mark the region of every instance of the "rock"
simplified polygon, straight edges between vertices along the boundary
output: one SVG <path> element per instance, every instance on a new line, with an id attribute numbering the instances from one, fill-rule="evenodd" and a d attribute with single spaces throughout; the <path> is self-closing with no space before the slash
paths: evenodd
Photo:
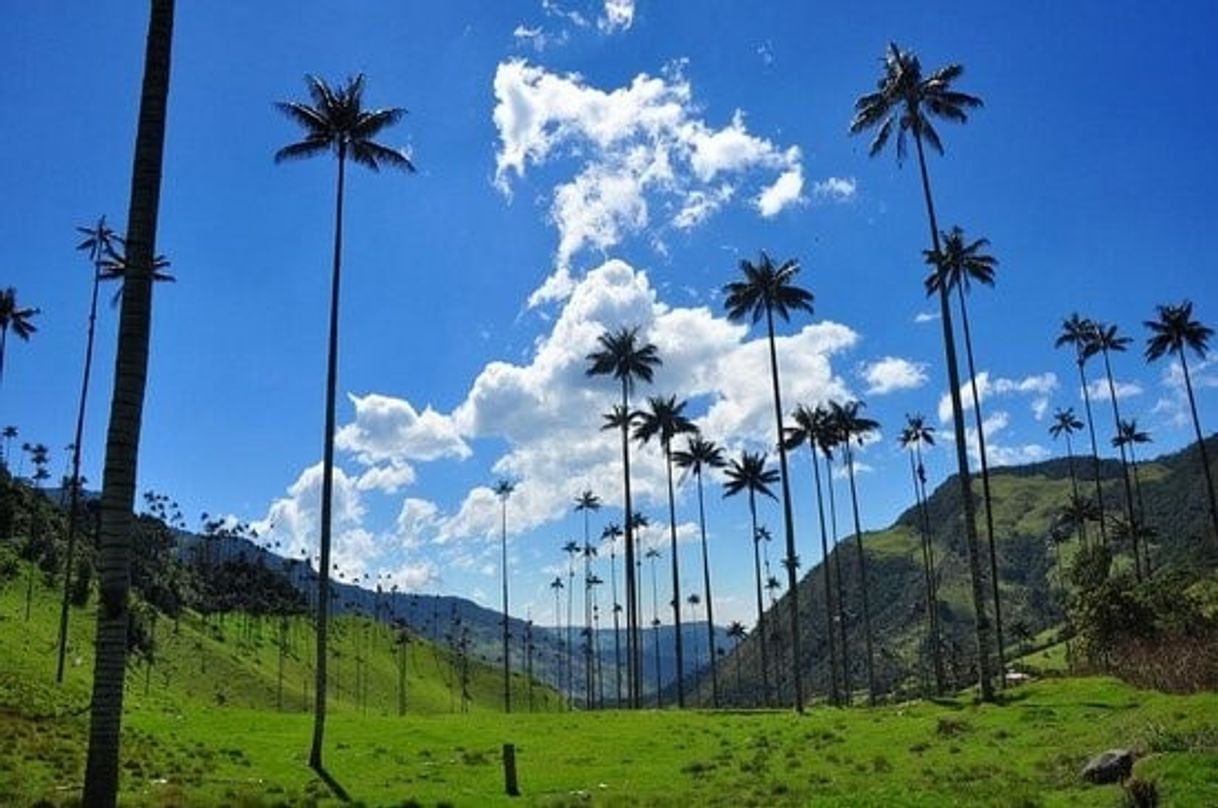
<path id="1" fill-rule="evenodd" d="M 1134 759 L 1132 751 L 1125 749 L 1111 749 L 1096 755 L 1088 761 L 1081 773 L 1083 779 L 1091 783 L 1100 784 L 1117 783 L 1131 776 Z"/>

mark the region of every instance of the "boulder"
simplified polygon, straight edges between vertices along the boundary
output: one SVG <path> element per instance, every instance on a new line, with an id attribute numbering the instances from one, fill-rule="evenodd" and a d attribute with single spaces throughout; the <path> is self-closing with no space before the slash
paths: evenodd
<path id="1" fill-rule="evenodd" d="M 1120 782 L 1131 776 L 1134 759 L 1132 751 L 1125 749 L 1111 749 L 1096 755 L 1088 761 L 1081 773 L 1083 779 L 1088 782 L 1096 784 L 1106 784 Z"/>

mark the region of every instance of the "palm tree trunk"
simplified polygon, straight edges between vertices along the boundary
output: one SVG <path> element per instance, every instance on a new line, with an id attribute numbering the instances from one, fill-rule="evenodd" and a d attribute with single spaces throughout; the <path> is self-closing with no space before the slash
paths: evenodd
<path id="1" fill-rule="evenodd" d="M 501 553 L 502 585 L 503 623 L 503 670 L 504 692 L 504 712 L 511 714 L 510 652 L 509 599 L 509 591 L 506 542 L 506 496 L 501 502 Z"/>
<path id="2" fill-rule="evenodd" d="M 1105 508 L 1103 498 L 1100 462 L 1088 387 L 1084 367 L 1084 360 L 1080 348 L 1077 355 L 1077 361 L 1082 389 L 1092 450 L 1093 470 L 1098 508 L 1100 517 L 1099 524 L 1102 544 L 1106 548 L 1108 544 L 1107 536 Z"/>
<path id="3" fill-rule="evenodd" d="M 772 310 L 767 306 L 766 310 L 777 436 L 777 442 L 780 465 L 786 546 L 786 564 L 790 605 L 790 623 L 791 629 L 790 646 L 794 703 L 795 710 L 801 714 L 804 710 L 802 680 L 800 668 L 801 664 L 797 578 L 798 556 L 796 552 L 792 504 L 790 492 L 789 474 L 784 439 L 779 374 L 776 352 Z"/>
<path id="4" fill-rule="evenodd" d="M 118 790 L 120 732 L 129 617 L 130 539 L 137 472 L 138 450 L 147 372 L 152 307 L 152 267 L 155 250 L 163 158 L 174 8 L 173 0 L 152 0 L 151 6 L 128 219 L 127 253 L 131 263 L 122 301 L 101 504 L 101 531 L 98 557 L 101 596 L 99 605 L 89 741 L 82 804 L 107 808 L 115 804 Z"/>
<path id="5" fill-rule="evenodd" d="M 842 574 L 840 555 L 838 551 L 838 534 L 834 488 L 832 480 L 832 467 L 830 454 L 826 453 L 824 457 L 826 472 L 826 485 L 828 492 L 830 511 L 830 523 L 832 539 L 833 577 L 835 581 L 836 591 L 837 618 L 839 631 L 842 679 L 844 703 L 848 706 L 852 703 L 852 691 L 846 618 L 844 582 Z"/>
<path id="6" fill-rule="evenodd" d="M 935 614 L 935 595 L 932 577 L 933 573 L 930 559 L 928 522 L 925 503 L 922 495 L 914 451 L 909 451 L 912 481 L 915 493 L 916 507 L 918 512 L 920 540 L 924 571 L 928 628 L 927 645 L 930 653 L 937 694 L 943 693 L 943 683 L 941 663 L 939 659 Z"/>
<path id="7" fill-rule="evenodd" d="M 1141 582 L 1143 575 L 1140 559 L 1138 529 L 1134 509 L 1134 499 L 1130 481 L 1129 468 L 1124 443 L 1117 441 L 1122 468 L 1122 480 L 1125 494 L 1126 514 L 1133 552 L 1136 578 Z M 1114 426 L 1116 437 L 1120 436 L 1121 425 L 1114 381 L 1111 369 L 1108 350 L 1102 350 L 1103 355 L 1114 418 Z"/>
<path id="8" fill-rule="evenodd" d="M 666 440 L 663 447 L 666 464 L 670 526 L 671 565 L 672 572 L 673 592 L 674 643 L 676 662 L 676 676 L 678 707 L 683 709 L 685 705 L 684 690 L 684 667 L 681 619 L 681 605 L 676 526 L 675 521 L 675 500 L 672 473 L 672 464 L 669 444 Z"/>
<path id="9" fill-rule="evenodd" d="M 919 473 L 917 482 L 921 503 L 923 529 L 926 540 L 925 547 L 932 607 L 931 612 L 932 626 L 933 656 L 937 687 L 940 694 L 946 691 L 946 680 L 942 656 L 942 631 L 939 610 L 937 573 L 930 521 L 928 499 L 924 473 Z M 924 469 L 920 445 L 915 445 L 915 453 L 918 469 Z"/>
<path id="10" fill-rule="evenodd" d="M 1182 368 L 1186 384 L 1186 389 L 1198 444 L 1209 501 L 1211 521 L 1214 528 L 1215 541 L 1218 542 L 1218 500 L 1216 496 L 1204 438 L 1200 426 L 1191 379 L 1183 349 L 1179 353 Z"/>
<path id="11" fill-rule="evenodd" d="M 956 456 L 964 513 L 965 542 L 967 547 L 971 589 L 975 615 L 979 687 L 982 701 L 993 701 L 990 624 L 986 611 L 975 517 L 975 512 L 967 454 L 963 409 L 959 390 L 960 384 L 955 344 L 946 285 L 941 284 L 939 298 L 950 396 L 952 407 Z M 914 130 L 925 201 L 935 254 L 940 252 L 940 241 L 920 131 Z"/>
<path id="12" fill-rule="evenodd" d="M 702 475 L 700 467 L 697 472 L 699 515 L 704 585 L 706 597 L 706 608 L 708 635 L 708 653 L 712 684 L 712 705 L 715 710 L 719 708 L 719 689 L 713 616 L 713 603 L 707 539 L 706 535 Z"/>
<path id="13" fill-rule="evenodd" d="M 8 329 L 7 326 L 0 328 L 0 384 L 2 384 L 4 367 L 4 360 Z"/>
<path id="14" fill-rule="evenodd" d="M 614 656 L 615 662 L 614 673 L 616 698 L 614 707 L 620 709 L 622 700 L 621 679 L 620 623 L 619 618 L 619 608 L 616 585 L 616 557 L 613 546 L 613 539 L 610 537 L 611 549 L 611 565 L 612 607 L 614 631 Z"/>
<path id="15" fill-rule="evenodd" d="M 994 604 L 995 631 L 1000 687 L 1005 688 L 1005 650 L 995 535 L 993 517 L 993 509 L 988 462 L 984 432 L 984 425 L 976 379 L 976 372 L 971 340 L 971 333 L 963 287 L 960 283 L 957 287 L 959 299 L 975 420 L 978 436 L 978 444 L 989 553 L 992 595 Z"/>
<path id="16" fill-rule="evenodd" d="M 636 571 L 637 550 L 632 523 L 633 511 L 630 484 L 628 382 L 624 377 L 622 383 L 622 396 L 623 420 L 621 427 L 621 440 L 623 459 L 625 541 L 625 557 L 627 612 L 628 693 L 631 706 L 636 709 L 641 708 L 642 674 L 640 619 L 638 607 L 638 586 Z"/>
<path id="17" fill-rule="evenodd" d="M 1068 431 L 1065 435 L 1067 449 L 1068 469 L 1070 474 L 1072 494 L 1075 501 L 1079 500 L 1079 492 L 1072 448 L 1072 442 Z M 1078 527 L 1080 545 L 1086 545 L 1085 524 L 1085 520 L 1079 520 Z"/>
<path id="18" fill-rule="evenodd" d="M 831 698 L 833 705 L 841 705 L 838 677 L 838 656 L 833 627 L 833 607 L 832 586 L 825 514 L 815 439 L 809 435 L 809 442 L 816 493 L 822 552 L 822 562 L 825 597 L 826 636 L 830 659 L 829 673 Z"/>
<path id="19" fill-rule="evenodd" d="M 1145 510 L 1138 472 L 1138 464 L 1132 442 L 1130 448 L 1130 463 L 1134 487 L 1138 508 L 1138 526 L 1145 525 Z M 1150 555 L 1148 544 L 1142 544 L 1141 548 L 1143 569 L 1146 578 L 1151 578 Z"/>
<path id="20" fill-rule="evenodd" d="M 855 543 L 859 573 L 865 636 L 865 646 L 867 658 L 867 670 L 869 690 L 869 705 L 875 706 L 878 693 L 878 686 L 874 669 L 873 639 L 869 606 L 869 600 L 866 567 L 854 472 L 853 449 L 848 445 L 849 437 L 848 435 L 845 451 L 851 494 L 853 518 L 855 530 Z"/>
<path id="21" fill-rule="evenodd" d="M 574 579 L 574 557 L 569 555 L 569 571 L 567 592 L 568 596 L 566 634 L 567 678 L 567 692 L 568 698 L 573 705 L 574 702 L 574 688 L 573 655 L 574 649 L 572 639 Z"/>
<path id="22" fill-rule="evenodd" d="M 585 529 L 584 556 L 584 598 L 585 620 L 584 631 L 587 639 L 584 645 L 584 655 L 585 669 L 584 673 L 586 702 L 590 710 L 595 704 L 594 696 L 595 676 L 593 661 L 592 605 L 593 593 L 591 582 L 589 546 L 587 540 L 587 533 Z"/>
<path id="23" fill-rule="evenodd" d="M 765 631 L 765 613 L 762 592 L 762 578 L 759 545 L 757 534 L 755 499 L 754 492 L 750 490 L 750 513 L 752 530 L 751 534 L 754 552 L 756 588 L 756 601 L 758 614 L 757 629 L 755 633 L 759 636 L 760 642 L 763 685 L 763 706 L 771 706 L 771 699 L 769 675 L 768 644 Z"/>

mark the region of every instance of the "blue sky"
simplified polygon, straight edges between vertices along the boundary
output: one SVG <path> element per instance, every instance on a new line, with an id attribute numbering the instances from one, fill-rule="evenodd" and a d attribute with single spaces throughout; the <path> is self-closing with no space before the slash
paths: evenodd
<path id="1" fill-rule="evenodd" d="M 502 475 L 520 480 L 508 512 L 515 614 L 551 620 L 548 582 L 564 565 L 558 547 L 582 530 L 568 503 L 585 486 L 607 502 L 592 524 L 619 519 L 620 481 L 614 437 L 595 431 L 614 390 L 583 378 L 583 358 L 601 328 L 641 323 L 667 360 L 648 393 L 685 396 L 709 437 L 734 447 L 763 447 L 773 430 L 761 334 L 724 321 L 719 290 L 757 250 L 799 259 L 817 311 L 784 327 L 781 355 L 787 404 L 846 394 L 864 399 L 885 430 L 860 456 L 864 526 L 884 526 L 909 503 L 907 465 L 893 441 L 905 412 L 925 411 L 936 425 L 945 387 L 939 326 L 921 289 L 927 232 L 915 165 L 867 156 L 868 138 L 846 136 L 853 99 L 873 87 L 888 40 L 917 51 L 928 69 L 956 60 L 968 68 L 959 86 L 986 99 L 967 127 L 942 126 L 948 154 L 930 165 L 941 222 L 989 238 L 1000 262 L 998 286 L 970 299 L 991 444 L 1008 463 L 1054 455 L 1045 412 L 1080 403 L 1072 362 L 1051 344 L 1062 316 L 1074 310 L 1118 324 L 1141 344 L 1154 303 L 1193 299 L 1203 320 L 1218 321 L 1214 255 L 1217 105 L 1208 84 L 1218 69 L 1210 40 L 1218 12 L 1212 3 L 875 4 L 865 12 L 835 4 L 524 0 L 510 3 L 182 3 L 178 9 L 159 247 L 179 281 L 158 288 L 140 471 L 141 486 L 176 496 L 193 522 L 201 510 L 258 522 L 292 552 L 314 546 L 334 171 L 329 160 L 274 166 L 270 155 L 297 134 L 271 102 L 302 97 L 308 71 L 333 80 L 365 71 L 369 105 L 404 105 L 411 113 L 382 139 L 413 154 L 418 175 L 349 175 L 340 374 L 341 468 L 337 557 L 350 572 L 393 573 L 400 584 L 496 602 L 498 506 L 485 487 Z M 43 311 L 30 344 L 9 343 L 0 419 L 59 453 L 72 437 L 90 279 L 73 230 L 103 214 L 124 226 L 146 11 L 140 3 L 100 2 L 85 15 L 38 3 L 8 17 L 0 91 L 26 123 L 0 129 L 7 284 Z M 1154 435 L 1156 451 L 1178 448 L 1191 436 L 1168 365 L 1148 367 L 1133 352 L 1115 360 L 1123 410 Z M 718 618 L 751 620 L 746 503 L 720 500 L 717 487 L 708 499 Z M 99 481 L 111 378 L 116 311 L 104 307 L 85 447 L 85 475 Z M 805 567 L 819 556 L 805 454 L 793 459 L 797 533 Z M 637 469 L 643 510 L 660 523 L 665 511 L 658 450 L 644 446 Z M 1197 367 L 1203 422 L 1214 429 L 1218 367 Z M 701 591 L 694 544 L 682 543 L 683 590 Z M 677 508 L 689 539 L 697 503 L 685 489 Z M 941 449 L 927 460 L 936 483 L 949 470 Z M 779 534 L 779 511 L 767 503 L 761 517 Z"/>

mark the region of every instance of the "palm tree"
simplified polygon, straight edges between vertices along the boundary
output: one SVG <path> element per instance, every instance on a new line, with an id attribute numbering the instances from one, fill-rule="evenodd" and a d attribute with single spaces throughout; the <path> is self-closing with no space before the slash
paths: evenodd
<path id="1" fill-rule="evenodd" d="M 607 331 L 598 336 L 600 349 L 589 354 L 586 359 L 591 363 L 585 374 L 591 376 L 608 375 L 619 381 L 621 386 L 620 418 L 616 423 L 620 430 L 623 462 L 624 512 L 627 516 L 625 528 L 625 550 L 627 613 L 627 652 L 629 660 L 628 688 L 631 705 L 636 708 L 641 706 L 642 667 L 641 656 L 641 619 L 637 609 L 636 552 L 634 529 L 628 516 L 633 513 L 630 482 L 629 461 L 630 394 L 636 379 L 651 383 L 655 369 L 661 362 L 655 345 L 641 342 L 637 328 L 623 328 L 611 332 Z"/>
<path id="2" fill-rule="evenodd" d="M 1121 421 L 1114 379 L 1110 361 L 1110 352 L 1124 352 L 1129 344 L 1133 342 L 1132 338 L 1119 335 L 1117 326 L 1097 322 L 1089 334 L 1089 338 L 1083 350 L 1093 355 L 1099 353 L 1103 356 L 1114 420 L 1114 430 L 1119 433 Z M 1132 538 L 1135 561 L 1135 575 L 1140 581 L 1142 577 L 1141 565 L 1138 561 L 1138 532 L 1127 457 L 1123 443 L 1117 443 L 1122 467 L 1122 480 L 1125 494 L 1126 516 Z"/>
<path id="3" fill-rule="evenodd" d="M 697 620 L 697 607 L 701 602 L 701 598 L 699 594 L 695 592 L 689 594 L 686 598 L 686 602 L 690 607 L 690 621 L 691 625 L 696 624 Z M 693 667 L 696 672 L 699 666 L 699 658 L 695 642 L 693 653 Z"/>
<path id="4" fill-rule="evenodd" d="M 934 571 L 928 508 L 923 492 L 925 471 L 921 458 L 921 448 L 922 444 L 934 446 L 934 427 L 927 425 L 922 414 L 907 415 L 906 424 L 898 438 L 900 446 L 909 452 L 911 475 L 919 518 L 919 530 L 924 567 L 927 601 L 928 637 L 937 692 L 942 693 L 945 685 L 941 655 L 937 617 L 937 595 L 934 580 Z"/>
<path id="5" fill-rule="evenodd" d="M 733 621 L 729 623 L 726 631 L 727 637 L 734 641 L 733 651 L 741 644 L 747 636 L 748 632 L 743 623 L 739 621 Z M 739 701 L 742 698 L 743 686 L 741 659 L 737 656 L 736 661 L 736 696 Z"/>
<path id="6" fill-rule="evenodd" d="M 997 259 L 981 251 L 989 246 L 989 240 L 982 237 L 967 244 L 963 229 L 955 225 L 950 231 L 941 234 L 943 248 L 924 252 L 925 260 L 934 268 L 925 283 L 928 295 L 933 294 L 946 284 L 948 293 L 954 288 L 958 295 L 975 422 L 977 431 L 983 498 L 985 508 L 994 614 L 997 656 L 999 671 L 1005 671 L 1005 649 L 989 469 L 984 430 L 984 422 L 976 379 L 976 371 L 966 299 L 972 281 L 993 287 Z M 1005 683 L 1005 675 L 999 681 Z"/>
<path id="7" fill-rule="evenodd" d="M 589 581 L 592 577 L 590 568 L 591 558 L 597 554 L 590 542 L 589 529 L 589 513 L 599 510 L 601 506 L 601 500 L 590 490 L 585 490 L 575 500 L 575 511 L 583 513 L 583 546 L 582 550 L 585 561 L 585 581 Z M 590 586 L 585 586 L 585 628 L 591 636 L 592 626 L 592 592 Z M 586 667 L 587 692 L 590 703 L 594 672 L 591 665 L 592 657 L 592 648 L 590 642 L 586 650 Z"/>
<path id="8" fill-rule="evenodd" d="M 860 97 L 855 104 L 855 115 L 850 124 L 851 134 L 878 128 L 868 153 L 874 157 L 885 147 L 895 127 L 897 131 L 896 148 L 898 163 L 906 156 L 907 133 L 912 135 L 916 147 L 933 251 L 940 252 L 939 234 L 924 151 L 924 141 L 942 155 L 944 149 L 931 117 L 964 124 L 967 120 L 967 111 L 983 106 L 980 98 L 953 89 L 952 84 L 965 72 L 962 65 L 952 64 L 934 71 L 924 79 L 918 57 L 910 51 L 901 51 L 895 43 L 890 43 L 884 62 L 884 74 L 877 84 L 877 91 Z M 975 612 L 979 681 L 982 701 L 993 701 L 990 657 L 990 625 L 986 612 L 966 444 L 963 410 L 954 335 L 946 286 L 940 288 L 940 310 L 953 421 L 957 465 L 964 511 L 965 537 L 969 558 L 970 581 Z"/>
<path id="9" fill-rule="evenodd" d="M 827 411 L 822 407 L 810 408 L 805 405 L 799 405 L 791 417 L 796 426 L 787 428 L 785 440 L 787 451 L 793 451 L 806 442 L 808 446 L 813 469 L 822 553 L 822 571 L 824 576 L 826 636 L 830 658 L 829 675 L 829 691 L 832 704 L 841 705 L 838 676 L 839 664 L 834 618 L 830 559 L 822 489 L 817 454 L 822 435 L 827 426 Z"/>
<path id="10" fill-rule="evenodd" d="M 686 449 L 672 452 L 672 460 L 683 472 L 683 476 L 692 473 L 697 480 L 703 573 L 703 579 L 706 595 L 706 604 L 708 635 L 708 651 L 712 685 L 712 706 L 717 709 L 719 705 L 719 686 L 717 672 L 717 653 L 714 629 L 713 605 L 703 492 L 703 474 L 706 469 L 723 468 L 727 462 L 723 455 L 723 449 L 713 442 L 696 435 L 687 439 Z"/>
<path id="11" fill-rule="evenodd" d="M 274 157 L 276 163 L 333 153 L 337 160 L 336 212 L 330 300 L 322 490 L 320 522 L 320 558 L 318 582 L 317 644 L 315 722 L 309 765 L 316 770 L 321 770 L 326 704 L 327 621 L 331 542 L 336 388 L 337 383 L 338 329 L 343 223 L 343 201 L 347 158 L 378 173 L 383 166 L 414 172 L 414 165 L 403 151 L 383 145 L 373 140 L 384 130 L 398 122 L 407 112 L 401 108 L 365 109 L 363 104 L 364 76 L 360 74 L 335 88 L 313 75 L 305 76 L 312 105 L 299 101 L 280 102 L 275 107 L 305 130 L 305 138 L 279 149 Z"/>
<path id="12" fill-rule="evenodd" d="M 93 271 L 92 293 L 89 314 L 83 375 L 72 450 L 72 469 L 69 484 L 69 498 L 66 560 L 64 567 L 64 586 L 60 617 L 56 681 L 61 684 L 64 676 L 72 574 L 74 567 L 77 519 L 79 506 L 81 453 L 84 423 L 92 364 L 98 296 L 104 258 L 114 255 L 117 236 L 106 224 L 105 216 L 101 216 L 94 227 L 77 227 L 78 232 L 85 237 L 76 249 L 87 251 Z"/>
<path id="13" fill-rule="evenodd" d="M 585 674 L 586 700 L 589 705 L 594 705 L 593 692 L 596 680 L 594 662 L 594 647 L 593 620 L 595 609 L 595 599 L 592 587 L 594 578 L 599 582 L 591 569 L 591 559 L 597 556 L 597 548 L 590 543 L 586 542 L 581 549 L 584 560 L 585 596 L 585 626 L 584 631 L 589 639 L 585 646 Z"/>
<path id="14" fill-rule="evenodd" d="M 644 552 L 643 557 L 650 561 L 653 596 L 653 617 L 651 621 L 651 626 L 653 630 L 654 652 L 656 664 L 655 686 L 656 690 L 656 708 L 662 707 L 662 680 L 659 629 L 661 624 L 658 614 L 659 603 L 658 594 L 658 583 L 656 569 L 656 563 L 662 556 L 662 552 L 656 547 L 651 547 Z"/>
<path id="15" fill-rule="evenodd" d="M 40 309 L 20 306 L 16 299 L 16 290 L 12 287 L 7 287 L 0 295 L 0 382 L 3 376 L 5 348 L 9 329 L 18 337 L 24 341 L 28 341 L 31 335 L 37 331 L 37 327 L 32 322 L 33 317 L 41 313 Z"/>
<path id="16" fill-rule="evenodd" d="M 619 616 L 621 609 L 617 594 L 616 567 L 616 539 L 624 535 L 621 526 L 615 523 L 609 523 L 603 528 L 601 537 L 602 541 L 607 541 L 610 547 L 612 611 L 614 630 L 614 656 L 615 664 L 614 668 L 615 690 L 616 697 L 615 707 L 621 707 L 621 672 L 620 629 Z"/>
<path id="17" fill-rule="evenodd" d="M 634 438 L 644 445 L 653 437 L 658 437 L 665 461 L 670 525 L 671 561 L 673 588 L 674 642 L 675 648 L 678 707 L 684 709 L 684 681 L 683 648 L 680 613 L 680 586 L 673 478 L 672 440 L 679 434 L 696 432 L 696 427 L 682 414 L 687 402 L 677 402 L 674 396 L 666 397 L 649 397 L 648 410 L 642 411 L 634 430 Z"/>
<path id="18" fill-rule="evenodd" d="M 1135 555 L 1135 565 L 1140 563 L 1146 576 L 1150 577 L 1149 549 L 1146 545 L 1141 547 L 1142 559 L 1137 558 L 1138 542 L 1143 536 L 1145 525 L 1145 511 L 1140 484 L 1135 448 L 1137 444 L 1150 443 L 1152 439 L 1149 433 L 1139 429 L 1135 419 L 1120 421 L 1117 434 L 1112 440 L 1113 445 L 1119 447 L 1128 446 L 1133 482 L 1138 505 L 1138 518 L 1133 532 Z"/>
<path id="19" fill-rule="evenodd" d="M 507 502 L 517 485 L 506 479 L 500 479 L 492 490 L 501 502 L 501 565 L 503 620 L 503 666 L 504 688 L 504 713 L 511 713 L 510 660 L 509 596 L 508 575 L 508 563 L 506 545 L 506 514 Z"/>
<path id="20" fill-rule="evenodd" d="M 114 385 L 108 429 L 101 501 L 101 521 L 97 554 L 100 591 L 89 739 L 82 804 L 107 808 L 115 804 L 118 790 L 120 734 L 129 624 L 129 574 L 137 460 L 151 328 L 151 291 L 160 193 L 174 8 L 174 0 L 152 0 L 134 156 L 126 242 L 132 266 L 119 318 Z"/>
<path id="21" fill-rule="evenodd" d="M 1049 429 L 1051 436 L 1055 439 L 1061 436 L 1065 437 L 1067 449 L 1068 469 L 1070 474 L 1072 495 L 1077 498 L 1079 496 L 1079 492 L 1075 470 L 1071 436 L 1075 432 L 1081 430 L 1084 425 L 1075 415 L 1073 407 L 1064 409 L 1059 408 L 1054 412 L 1053 421 Z M 1080 542 L 1085 543 L 1085 532 L 1079 532 Z"/>
<path id="22" fill-rule="evenodd" d="M 833 451 L 845 440 L 829 409 L 822 408 L 821 429 L 818 435 L 817 444 L 823 458 L 825 471 L 825 484 L 829 506 L 830 541 L 834 582 L 837 613 L 838 639 L 841 658 L 842 690 L 844 703 L 848 705 L 852 703 L 851 671 L 848 647 L 846 602 L 840 554 L 837 550 L 839 536 L 836 509 L 836 499 L 833 478 Z"/>
<path id="23" fill-rule="evenodd" d="M 36 494 L 36 504 L 30 518 L 30 528 L 26 543 L 28 565 L 27 591 L 25 601 L 25 622 L 31 619 L 32 601 L 36 569 L 41 555 L 46 552 L 43 544 L 45 527 L 45 517 L 41 502 L 41 489 L 43 484 L 50 476 L 47 466 L 49 462 L 49 450 L 45 444 L 38 443 L 33 445 L 27 444 L 23 446 L 30 456 L 30 461 L 34 469 L 32 477 Z"/>
<path id="24" fill-rule="evenodd" d="M 561 633 L 562 626 L 560 600 L 561 592 L 564 587 L 562 580 L 561 575 L 556 575 L 555 579 L 549 584 L 554 593 L 555 603 L 555 608 L 556 630 Z M 558 662 L 558 680 L 555 688 L 561 692 L 563 678 L 562 674 L 561 655 Z"/>
<path id="25" fill-rule="evenodd" d="M 777 470 L 765 468 L 766 455 L 743 450 L 739 459 L 731 459 L 725 469 L 727 481 L 724 485 L 724 497 L 733 496 L 744 491 L 748 492 L 751 527 L 751 536 L 754 552 L 756 588 L 756 602 L 758 614 L 757 629 L 760 639 L 764 703 L 769 707 L 771 700 L 768 654 L 765 627 L 765 613 L 762 595 L 762 578 L 756 512 L 756 494 L 761 494 L 777 500 L 770 487 L 780 479 Z"/>
<path id="26" fill-rule="evenodd" d="M 850 486 L 861 597 L 864 626 L 870 705 L 875 706 L 878 693 L 878 686 L 874 669 L 873 637 L 871 626 L 867 577 L 854 469 L 854 455 L 853 442 L 857 441 L 860 446 L 868 435 L 879 428 L 878 422 L 862 416 L 860 412 L 864 404 L 858 401 L 850 401 L 844 404 L 830 402 L 830 414 L 842 438 L 841 444 L 846 463 Z"/>
<path id="27" fill-rule="evenodd" d="M 1101 517 L 1098 521 L 1102 543 L 1107 547 L 1107 535 L 1098 446 L 1091 407 L 1089 388 L 1085 371 L 1085 364 L 1092 354 L 1088 349 L 1096 326 L 1092 320 L 1082 317 L 1077 313 L 1072 313 L 1070 317 L 1063 320 L 1060 333 L 1055 340 L 1055 347 L 1072 346 L 1075 351 L 1076 364 L 1078 369 L 1092 451 L 1093 471 L 1096 494 L 1096 502 Z"/>
<path id="28" fill-rule="evenodd" d="M 800 669 L 800 643 L 795 534 L 784 435 L 779 374 L 775 344 L 774 313 L 787 322 L 792 311 L 803 310 L 812 315 L 813 293 L 794 285 L 793 280 L 801 268 L 795 259 L 788 259 L 777 267 L 763 250 L 756 265 L 744 259 L 739 265 L 745 280 L 730 283 L 724 287 L 725 297 L 724 304 L 730 320 L 737 321 L 749 318 L 755 323 L 765 316 L 768 337 L 777 443 L 781 478 L 790 607 L 792 679 L 795 707 L 798 712 L 803 712 L 803 696 Z"/>
<path id="29" fill-rule="evenodd" d="M 10 453 L 11 443 L 18 435 L 18 428 L 12 424 L 4 427 L 0 434 L 3 438 L 4 442 L 3 457 L 3 464 L 7 470 L 10 466 Z"/>
<path id="30" fill-rule="evenodd" d="M 1218 503 L 1204 439 L 1200 425 L 1185 349 L 1190 349 L 1203 361 L 1208 351 L 1208 342 L 1214 333 L 1212 329 L 1193 318 L 1193 304 L 1186 300 L 1178 305 L 1161 305 L 1156 307 L 1158 319 L 1143 322 L 1152 334 L 1147 341 L 1145 355 L 1148 361 L 1154 361 L 1169 353 L 1178 355 L 1184 379 L 1204 474 L 1215 541 L 1218 542 Z"/>
<path id="31" fill-rule="evenodd" d="M 567 648 L 567 686 L 569 698 L 574 698 L 573 653 L 572 633 L 573 617 L 573 609 L 574 579 L 575 571 L 574 564 L 575 556 L 581 552 L 581 548 L 578 542 L 568 541 L 561 549 L 568 554 L 567 620 L 566 640 Z"/>
<path id="32" fill-rule="evenodd" d="M 100 263 L 100 281 L 120 281 L 117 289 L 111 299 L 111 307 L 117 306 L 122 297 L 125 286 L 125 280 L 130 273 L 130 265 L 125 250 L 125 246 L 121 237 L 114 236 L 114 241 L 120 246 L 102 257 Z M 165 282 L 173 282 L 177 279 L 167 271 L 171 263 L 165 255 L 154 255 L 151 272 L 151 278 L 154 283 Z"/>

